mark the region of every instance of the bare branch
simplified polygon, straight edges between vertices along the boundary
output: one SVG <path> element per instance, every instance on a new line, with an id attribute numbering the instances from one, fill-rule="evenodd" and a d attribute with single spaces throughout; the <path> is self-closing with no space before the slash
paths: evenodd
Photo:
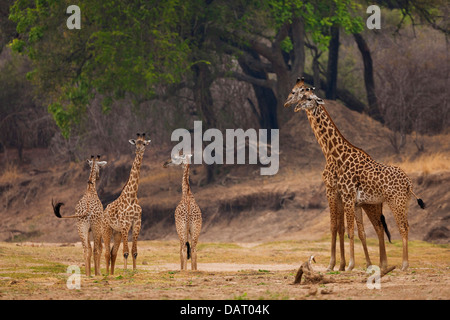
<path id="1" fill-rule="evenodd" d="M 232 77 L 239 81 L 242 81 L 250 83 L 256 85 L 272 89 L 274 89 L 276 85 L 276 82 L 272 80 L 266 79 L 259 79 L 236 71 L 232 71 L 230 72 L 222 73 L 217 76 L 220 77 Z"/>

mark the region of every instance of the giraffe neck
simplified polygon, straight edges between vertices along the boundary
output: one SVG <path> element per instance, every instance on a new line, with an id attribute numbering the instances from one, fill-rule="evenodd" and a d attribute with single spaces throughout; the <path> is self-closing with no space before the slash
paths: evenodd
<path id="1" fill-rule="evenodd" d="M 184 170 L 182 181 L 182 192 L 183 196 L 190 194 L 191 190 L 190 191 L 189 174 L 189 163 L 185 165 Z"/>
<path id="2" fill-rule="evenodd" d="M 132 165 L 129 178 L 125 186 L 124 187 L 121 195 L 124 197 L 133 198 L 137 198 L 137 194 L 139 182 L 140 171 L 140 167 L 142 162 L 143 156 L 143 152 L 136 152 L 136 155 Z"/>
<path id="3" fill-rule="evenodd" d="M 349 143 L 339 131 L 326 110 L 321 104 L 312 110 L 306 110 L 307 116 L 315 136 L 327 161 L 331 160 L 335 161 L 340 166 L 345 160 L 350 152 L 351 152 L 355 149 L 362 151 Z"/>
<path id="4" fill-rule="evenodd" d="M 87 187 L 87 191 L 96 191 L 96 181 L 97 177 L 95 168 L 96 166 L 95 160 L 93 160 Z"/>

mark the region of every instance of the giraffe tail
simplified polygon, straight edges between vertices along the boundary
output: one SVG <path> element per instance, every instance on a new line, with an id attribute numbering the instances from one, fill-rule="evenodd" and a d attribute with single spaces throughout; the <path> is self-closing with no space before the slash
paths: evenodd
<path id="1" fill-rule="evenodd" d="M 419 206 L 423 209 L 425 209 L 425 204 L 422 199 L 418 198 L 412 190 L 412 188 L 410 188 L 410 191 L 412 195 L 416 198 Z"/>
<path id="2" fill-rule="evenodd" d="M 191 255 L 191 250 L 189 242 L 186 242 L 187 250 L 187 259 L 190 259 Z"/>
<path id="3" fill-rule="evenodd" d="M 387 224 L 385 220 L 385 218 L 383 214 L 381 214 L 381 218 L 380 216 L 381 222 L 382 224 L 386 234 L 390 243 L 392 243 L 391 240 L 391 236 L 387 226 Z"/>
<path id="4" fill-rule="evenodd" d="M 59 202 L 55 204 L 54 203 L 52 198 L 52 205 L 54 213 L 58 218 L 66 218 L 64 219 L 72 218 L 76 218 L 83 217 L 78 215 L 77 215 L 62 217 L 60 212 L 61 206 L 65 205 L 63 204 L 65 203 Z"/>

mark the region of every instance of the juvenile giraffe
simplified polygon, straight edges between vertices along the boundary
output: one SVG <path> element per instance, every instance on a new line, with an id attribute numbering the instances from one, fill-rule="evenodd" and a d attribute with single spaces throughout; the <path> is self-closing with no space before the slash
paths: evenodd
<path id="1" fill-rule="evenodd" d="M 132 166 L 129 178 L 118 198 L 107 206 L 105 210 L 105 215 L 109 228 L 105 229 L 104 240 L 106 248 L 105 259 L 111 262 L 111 274 L 114 274 L 115 263 L 121 242 L 123 242 L 124 270 L 127 270 L 127 259 L 129 254 L 128 237 L 129 230 L 132 228 L 132 244 L 133 270 L 136 270 L 137 246 L 137 241 L 141 226 L 141 219 L 142 209 L 139 205 L 137 195 L 139 183 L 140 170 L 146 145 L 152 140 L 145 140 L 145 132 L 141 136 L 138 132 L 137 139 L 128 140 L 131 144 L 136 146 L 135 157 Z M 110 241 L 112 234 L 114 237 L 114 243 L 110 252 Z M 107 266 L 107 273 L 109 273 L 109 263 Z"/>
<path id="2" fill-rule="evenodd" d="M 103 214 L 103 206 L 97 195 L 96 186 L 96 181 L 99 177 L 99 168 L 104 166 L 107 162 L 105 161 L 99 161 L 100 155 L 95 158 L 91 155 L 91 159 L 87 161 L 91 168 L 87 188 L 82 198 L 80 199 L 75 208 L 75 215 L 62 217 L 60 213 L 60 209 L 65 203 L 59 202 L 56 204 L 52 203 L 54 213 L 57 217 L 66 219 L 75 218 L 77 219 L 77 228 L 83 247 L 85 262 L 86 275 L 90 276 L 92 250 L 89 238 L 89 231 L 92 230 L 94 242 L 94 259 L 95 275 L 101 275 L 100 268 L 100 259 L 102 248 L 101 239 L 105 226 L 105 222 Z"/>
<path id="3" fill-rule="evenodd" d="M 407 209 L 410 196 L 413 194 L 422 210 L 425 206 L 423 201 L 416 196 L 412 189 L 412 183 L 408 176 L 398 167 L 381 164 L 372 159 L 366 152 L 354 146 L 345 139 L 334 124 L 324 106 L 323 100 L 318 98 L 311 89 L 305 89 L 303 81 L 299 79 L 294 87 L 285 104 L 286 107 L 295 104 L 295 112 L 305 110 L 312 128 L 330 166 L 332 173 L 327 183 L 335 186 L 337 192 L 336 196 L 340 197 L 347 222 L 348 234 L 350 241 L 350 259 L 348 269 L 351 270 L 354 266 L 354 221 L 356 217 L 359 233 L 363 236 L 362 243 L 366 247 L 361 208 L 364 208 L 375 228 L 380 241 L 380 267 L 385 270 L 387 266 L 387 259 L 384 246 L 384 237 L 381 237 L 380 225 L 385 225 L 381 210 L 383 202 L 387 202 L 393 214 L 402 237 L 403 245 L 403 255 L 402 270 L 406 270 L 408 266 L 408 235 L 409 227 L 407 219 Z"/>
<path id="4" fill-rule="evenodd" d="M 174 156 L 169 160 L 164 163 L 163 167 L 166 168 L 172 165 L 183 165 L 184 171 L 182 181 L 182 197 L 175 211 L 175 220 L 177 233 L 180 241 L 180 252 L 181 270 L 187 270 L 187 260 L 191 258 L 191 270 L 197 270 L 197 252 L 196 248 L 202 225 L 202 220 L 201 211 L 195 200 L 194 196 L 191 190 L 189 180 L 189 175 L 190 159 L 192 155 Z M 190 236 L 191 241 L 189 244 L 189 237 Z"/>

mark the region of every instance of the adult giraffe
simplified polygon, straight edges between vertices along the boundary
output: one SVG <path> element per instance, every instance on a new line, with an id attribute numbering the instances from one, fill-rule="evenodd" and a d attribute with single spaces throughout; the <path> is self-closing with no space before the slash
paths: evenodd
<path id="1" fill-rule="evenodd" d="M 329 268 L 333 268 L 333 257 L 335 253 L 336 229 L 343 230 L 344 213 L 347 221 L 348 234 L 350 241 L 350 259 L 348 269 L 354 269 L 354 221 L 356 217 L 359 235 L 365 251 L 367 264 L 370 263 L 366 245 L 361 208 L 364 208 L 376 230 L 379 239 L 380 253 L 380 266 L 383 271 L 387 271 L 387 258 L 384 243 L 383 225 L 387 230 L 381 210 L 383 202 L 387 202 L 393 213 L 403 241 L 403 255 L 402 270 L 406 270 L 408 266 L 408 237 L 409 227 L 407 219 L 407 206 L 411 195 L 415 196 L 421 209 L 425 207 L 424 202 L 413 193 L 411 179 L 398 167 L 381 164 L 372 159 L 365 151 L 352 145 L 338 130 L 324 106 L 324 101 L 316 96 L 311 88 L 305 88 L 304 79 L 299 79 L 286 100 L 285 107 L 295 105 L 295 112 L 305 110 L 312 129 L 323 152 L 327 163 L 323 176 L 327 190 L 327 195 L 330 206 L 330 215 L 332 219 L 332 255 Z M 343 256 L 343 234 L 341 230 L 340 234 L 341 248 L 341 256 Z M 333 224 L 333 218 L 337 222 Z"/>

